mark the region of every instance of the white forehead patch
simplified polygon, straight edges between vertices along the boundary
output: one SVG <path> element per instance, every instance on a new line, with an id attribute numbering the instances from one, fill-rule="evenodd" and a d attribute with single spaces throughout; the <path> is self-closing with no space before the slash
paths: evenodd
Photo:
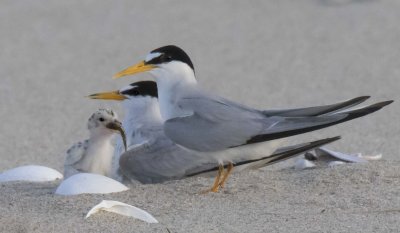
<path id="1" fill-rule="evenodd" d="M 155 58 L 161 55 L 162 54 L 157 52 L 155 53 L 150 53 L 146 56 L 145 61 L 146 62 L 147 62 L 153 59 L 154 58 Z"/>

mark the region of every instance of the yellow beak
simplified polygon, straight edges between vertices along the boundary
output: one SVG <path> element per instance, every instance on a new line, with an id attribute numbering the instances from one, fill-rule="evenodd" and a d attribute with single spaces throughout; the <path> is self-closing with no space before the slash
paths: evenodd
<path id="1" fill-rule="evenodd" d="M 146 64 L 145 61 L 141 61 L 141 62 L 129 67 L 126 69 L 119 72 L 113 76 L 113 79 L 121 78 L 122 77 L 135 74 L 145 72 L 153 69 L 157 66 L 150 64 Z"/>
<path id="2" fill-rule="evenodd" d="M 105 92 L 92 94 L 88 96 L 89 98 L 94 99 L 112 100 L 116 100 L 121 101 L 127 99 L 125 96 L 120 94 L 119 91 L 111 91 L 109 92 Z"/>

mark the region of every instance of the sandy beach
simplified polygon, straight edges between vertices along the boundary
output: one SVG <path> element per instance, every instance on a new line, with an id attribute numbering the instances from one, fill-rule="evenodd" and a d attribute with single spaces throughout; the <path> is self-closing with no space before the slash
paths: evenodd
<path id="1" fill-rule="evenodd" d="M 400 145 L 400 104 L 400 56 L 399 43 L 400 1 L 361 0 L 241 1 L 88 1 L 14 1 L 8 0 L 0 2 L 0 27 L 2 32 L 0 42 L 0 141 L 1 171 L 27 164 L 38 164 L 62 171 L 65 152 L 74 142 L 87 138 L 86 122 L 90 115 L 100 107 L 112 108 L 123 116 L 119 103 L 90 100 L 84 96 L 97 92 L 116 89 L 137 80 L 133 78 L 112 80 L 112 74 L 141 60 L 151 50 L 167 44 L 176 44 L 186 50 L 193 60 L 198 80 L 206 89 L 233 100 L 258 108 L 300 107 L 333 103 L 363 95 L 372 95 L 367 104 L 392 99 L 395 103 L 374 114 L 336 126 L 290 138 L 287 145 L 341 135 L 343 139 L 332 144 L 329 148 L 348 153 L 383 154 L 383 159 L 365 164 L 348 164 L 333 168 L 323 167 L 301 171 L 292 170 L 293 160 L 264 169 L 234 174 L 222 192 L 205 195 L 197 194 L 212 184 L 212 178 L 193 178 L 161 184 L 132 186 L 128 192 L 105 195 L 81 195 L 73 197 L 57 196 L 53 193 L 59 182 L 41 183 L 0 183 L 0 232 L 167 232 L 167 228 L 172 232 L 397 232 L 400 227 Z M 101 212 L 85 220 L 84 216 L 95 205 L 105 199 L 121 201 L 145 209 L 159 220 L 161 224 L 150 224 L 110 213 Z M 140 79 L 149 79 L 150 75 L 142 74 Z"/>

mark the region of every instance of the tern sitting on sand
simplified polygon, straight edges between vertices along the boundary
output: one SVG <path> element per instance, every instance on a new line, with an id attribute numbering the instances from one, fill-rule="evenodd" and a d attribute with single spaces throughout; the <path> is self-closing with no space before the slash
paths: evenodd
<path id="1" fill-rule="evenodd" d="M 120 121 L 118 121 L 117 115 L 112 110 L 104 109 L 100 109 L 91 115 L 88 121 L 88 129 L 90 133 L 90 139 L 76 143 L 69 149 L 68 149 L 64 165 L 64 179 L 75 174 L 83 172 L 88 173 L 95 173 L 106 176 L 111 176 L 111 163 L 114 150 L 113 137 L 116 132 L 120 133 L 124 143 L 126 141 L 124 132 Z"/>
<path id="2" fill-rule="evenodd" d="M 196 80 L 194 66 L 188 55 L 180 47 L 169 45 L 151 51 L 144 60 L 116 74 L 113 78 L 118 78 L 143 72 L 148 72 L 155 77 L 159 93 L 160 110 L 164 121 L 164 132 L 167 137 L 177 144 L 189 149 L 201 152 L 207 152 L 213 154 L 221 169 L 211 190 L 215 191 L 221 182 L 216 181 L 221 179 L 224 164 L 228 163 L 228 169 L 223 179 L 229 175 L 233 168 L 232 157 L 239 154 L 245 154 L 262 155 L 264 146 L 271 146 L 271 141 L 309 132 L 338 124 L 364 116 L 379 110 L 394 101 L 385 101 L 358 109 L 342 110 L 361 102 L 369 97 L 361 97 L 353 99 L 354 102 L 344 102 L 348 105 L 335 105 L 297 109 L 275 110 L 259 110 L 239 104 L 203 90 Z"/>
<path id="3" fill-rule="evenodd" d="M 194 151 L 177 145 L 166 136 L 163 129 L 163 122 L 159 107 L 157 86 L 155 82 L 151 81 L 143 81 L 133 83 L 118 90 L 93 94 L 88 97 L 93 99 L 114 100 L 122 102 L 125 114 L 122 124 L 127 136 L 128 151 L 124 152 L 122 146 L 122 141 L 118 139 L 113 160 L 113 169 L 117 169 L 112 178 L 122 181 L 125 178 L 133 182 L 138 181 L 142 183 L 158 183 L 170 180 L 179 179 L 197 175 L 203 175 L 219 171 L 219 167 L 215 163 L 214 154 L 212 153 Z M 339 137 L 335 137 L 283 148 L 276 150 L 276 145 L 272 144 L 270 148 L 263 151 L 263 156 L 254 157 L 252 154 L 242 154 L 232 159 L 236 166 L 236 171 L 247 169 L 257 168 L 269 165 L 295 156 L 317 147 L 324 145 L 339 139 Z M 218 187 L 223 185 L 224 178 L 216 185 L 217 188 L 212 191 L 217 191 Z"/>

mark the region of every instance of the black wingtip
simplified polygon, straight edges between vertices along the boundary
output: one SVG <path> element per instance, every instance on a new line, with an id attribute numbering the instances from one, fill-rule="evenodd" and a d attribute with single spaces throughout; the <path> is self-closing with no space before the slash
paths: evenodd
<path id="1" fill-rule="evenodd" d="M 274 133 L 257 135 L 248 140 L 246 144 L 258 143 L 260 142 L 278 139 L 305 133 L 335 125 L 341 123 L 348 121 L 368 115 L 377 111 L 390 104 L 394 102 L 393 100 L 388 100 L 390 101 L 385 101 L 377 103 L 362 108 L 336 113 L 339 114 L 347 114 L 343 119 L 325 124 L 308 127 L 297 129 Z"/>
<path id="2" fill-rule="evenodd" d="M 329 138 L 320 140 L 321 143 L 323 141 L 328 142 L 326 141 L 331 142 L 341 139 L 341 136 L 337 136 L 335 137 Z"/>
<path id="3" fill-rule="evenodd" d="M 264 158 L 258 159 L 256 160 L 262 160 L 267 158 L 274 157 L 274 158 L 270 160 L 265 164 L 263 166 L 271 165 L 272 164 L 286 160 L 300 154 L 322 146 L 331 143 L 340 139 L 341 139 L 341 136 L 335 136 L 337 137 L 328 138 L 315 141 L 311 142 L 307 145 L 305 146 L 287 151 L 284 151 L 280 153 L 270 156 Z M 247 163 L 249 162 L 244 162 Z"/>
<path id="4" fill-rule="evenodd" d="M 320 145 L 333 142 L 338 140 L 341 139 L 341 136 L 334 136 L 336 137 L 327 138 L 315 141 L 309 143 L 310 145 L 308 146 L 313 146 Z"/>
<path id="5" fill-rule="evenodd" d="M 348 108 L 352 107 L 353 106 L 358 105 L 364 102 L 372 96 L 360 96 L 355 98 L 354 98 L 337 105 L 336 108 L 330 109 L 325 112 L 322 112 L 317 115 L 314 116 L 316 116 L 324 114 L 326 114 L 330 113 L 335 110 L 338 110 L 345 107 Z"/>
<path id="6" fill-rule="evenodd" d="M 357 113 L 365 113 L 360 116 L 367 115 L 374 112 L 379 110 L 388 105 L 394 102 L 393 100 L 388 100 L 390 101 L 385 101 L 376 103 L 360 109 L 358 109 L 351 111 L 347 112 L 351 114 L 352 115 L 357 115 Z M 353 117 L 351 118 L 355 118 L 357 117 Z"/>
<path id="7" fill-rule="evenodd" d="M 354 98 L 354 100 L 363 101 L 364 101 L 370 98 L 372 96 L 362 96 Z"/>
<path id="8" fill-rule="evenodd" d="M 261 167 L 262 167 L 276 163 L 282 161 L 289 159 L 300 154 L 333 142 L 338 140 L 341 139 L 341 136 L 337 136 L 335 137 L 327 138 L 307 143 L 304 143 L 308 145 L 300 146 L 297 148 L 288 150 L 257 159 L 247 160 L 235 163 L 234 166 L 239 166 L 264 160 L 269 159 L 264 165 L 260 166 Z M 213 167 L 215 168 L 208 169 L 203 171 L 197 172 L 187 175 L 187 177 L 190 177 L 198 175 L 209 172 L 216 171 L 220 168 L 218 167 Z M 227 168 L 228 165 L 224 165 L 224 168 Z"/>
<path id="9" fill-rule="evenodd" d="M 382 108 L 394 102 L 394 100 L 389 100 L 387 101 L 380 102 L 378 103 L 374 105 L 376 105 L 381 108 Z"/>
<path id="10" fill-rule="evenodd" d="M 370 98 L 372 96 L 360 96 L 355 98 L 354 98 L 336 105 L 335 107 L 331 109 L 327 109 L 327 110 L 314 115 L 312 116 L 317 116 L 325 114 L 328 114 L 334 112 L 335 110 L 339 110 L 345 108 L 349 108 L 353 106 L 358 105 Z"/>

